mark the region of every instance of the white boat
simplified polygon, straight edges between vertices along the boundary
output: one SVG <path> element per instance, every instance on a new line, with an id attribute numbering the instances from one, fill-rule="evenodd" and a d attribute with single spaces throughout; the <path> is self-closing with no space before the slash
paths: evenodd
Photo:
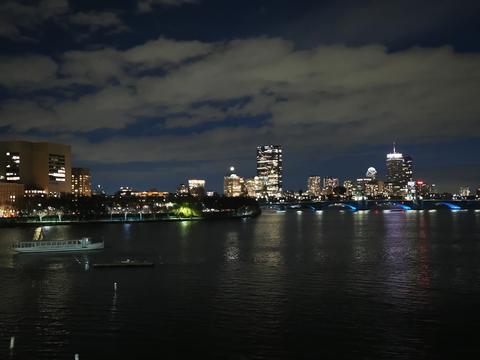
<path id="1" fill-rule="evenodd" d="M 33 241 L 24 241 L 13 244 L 12 248 L 14 251 L 22 253 L 47 252 L 56 252 L 79 251 L 102 249 L 104 248 L 104 242 L 93 242 L 88 238 L 84 238 L 80 239 L 72 240 Z"/>
<path id="2" fill-rule="evenodd" d="M 65 240 L 44 240 L 44 236 L 41 228 L 37 228 L 32 241 L 23 241 L 13 244 L 12 247 L 14 251 L 22 253 L 47 252 L 56 252 L 79 251 L 102 249 L 104 248 L 104 242 L 92 242 L 91 239 L 86 237 L 81 239 Z"/>

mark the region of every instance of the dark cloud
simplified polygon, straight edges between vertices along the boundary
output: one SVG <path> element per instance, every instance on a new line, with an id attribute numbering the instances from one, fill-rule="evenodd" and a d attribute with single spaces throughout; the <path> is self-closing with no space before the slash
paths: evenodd
<path id="1" fill-rule="evenodd" d="M 78 26 L 87 28 L 90 34 L 81 33 L 81 38 L 88 38 L 92 33 L 101 29 L 110 29 L 110 32 L 117 33 L 130 30 L 123 22 L 117 12 L 109 11 L 104 11 L 100 12 L 96 11 L 91 11 L 89 12 L 81 12 L 75 13 L 69 16 L 68 20 L 70 24 Z"/>
<path id="2" fill-rule="evenodd" d="M 296 50 L 292 42 L 262 37 L 218 44 L 160 39 L 124 51 L 108 48 L 92 51 L 74 51 L 65 53 L 58 64 L 46 57 L 4 60 L 1 82 L 8 87 L 28 91 L 29 85 L 36 90 L 43 85 L 47 88 L 66 87 L 72 84 L 89 84 L 97 87 L 97 92 L 57 102 L 43 116 L 60 120 L 49 132 L 88 131 L 105 128 L 122 128 L 139 120 L 143 116 L 156 117 L 169 128 L 186 128 L 234 117 L 242 118 L 269 114 L 268 128 L 278 141 L 289 134 L 308 129 L 308 136 L 301 141 L 302 147 L 310 141 L 336 146 L 345 146 L 390 137 L 393 131 L 398 140 L 420 141 L 460 137 L 479 130 L 478 116 L 480 108 L 475 96 L 480 90 L 480 55 L 458 54 L 448 47 L 433 49 L 417 48 L 390 54 L 381 46 L 348 47 L 344 46 L 321 46 L 308 50 Z M 15 117 L 26 112 L 20 100 L 3 107 L 0 113 L 2 125 L 28 130 L 27 126 L 37 129 L 43 124 L 41 116 L 32 114 L 39 122 L 16 124 Z M 143 75 L 138 69 L 162 69 L 159 75 Z M 221 104 L 247 97 L 247 102 L 228 107 Z M 36 70 L 29 73 L 13 71 L 22 67 Z M 27 109 L 34 111 L 34 98 L 29 100 Z M 176 62 L 176 67 L 166 66 Z"/>
<path id="3" fill-rule="evenodd" d="M 299 41 L 277 36 L 258 36 L 201 41 L 194 35 L 184 41 L 155 35 L 139 41 L 134 31 L 122 34 L 130 37 L 128 45 L 97 44 L 92 41 L 99 32 L 126 29 L 123 10 L 87 9 L 69 8 L 68 3 L 59 1 L 25 2 L 8 1 L 0 7 L 11 15 L 0 32 L 0 36 L 19 39 L 44 21 L 59 21 L 84 39 L 88 46 L 59 51 L 51 56 L 30 51 L 21 55 L 5 55 L 0 58 L 0 125 L 6 137 L 52 139 L 73 144 L 77 161 L 104 167 L 109 165 L 124 169 L 135 163 L 147 164 L 145 171 L 152 177 L 162 169 L 149 170 L 155 164 L 169 164 L 168 176 L 187 175 L 192 167 L 200 174 L 210 175 L 212 167 L 220 167 L 220 173 L 233 162 L 246 168 L 254 162 L 254 148 L 261 143 L 280 142 L 297 165 L 292 167 L 302 177 L 313 171 L 305 168 L 326 164 L 370 144 L 389 144 L 394 140 L 408 145 L 449 143 L 467 138 L 478 138 L 480 131 L 480 103 L 476 98 L 480 90 L 480 55 L 476 52 L 461 52 L 448 45 L 423 47 L 411 45 L 395 51 L 385 45 L 388 39 L 404 39 L 399 28 L 404 27 L 406 38 L 444 26 L 448 21 L 447 12 L 466 17 L 465 9 L 455 9 L 444 2 L 431 11 L 435 19 L 426 24 L 407 24 L 425 18 L 427 9 L 420 3 L 408 18 L 401 17 L 413 3 L 392 2 L 391 7 L 372 1 L 363 8 L 353 4 L 335 17 L 341 38 L 353 41 L 312 41 L 308 47 Z M 157 5 L 183 5 L 193 1 L 145 1 L 137 3 L 152 14 L 134 14 L 146 18 L 152 15 Z M 373 43 L 377 26 L 385 30 Z M 318 33 L 322 33 L 326 25 L 320 21 Z M 303 16 L 324 16 L 312 12 Z M 302 31 L 309 36 L 314 32 Z"/>
<path id="4" fill-rule="evenodd" d="M 69 11 L 68 0 L 43 0 L 32 3 L 12 0 L 8 0 L 0 4 L 0 37 L 8 38 L 12 40 L 29 41 L 33 40 L 30 33 L 43 22 L 51 20 L 65 14 Z M 28 31 L 27 36 L 22 32 Z"/>
<path id="5" fill-rule="evenodd" d="M 42 88 L 56 79 L 56 73 L 58 69 L 58 64 L 49 57 L 40 55 L 28 55 L 20 57 L 0 57 L 0 85 L 10 89 L 23 89 L 25 92 L 39 87 Z"/>
<path id="6" fill-rule="evenodd" d="M 298 43 L 304 45 L 332 44 L 339 43 L 351 45 L 362 45 L 374 43 L 381 43 L 396 49 L 409 47 L 413 44 L 426 44 L 433 46 L 454 42 L 456 35 L 460 30 L 462 37 L 467 38 L 475 35 L 466 33 L 460 29 L 468 26 L 469 30 L 478 32 L 477 18 L 480 13 L 480 2 L 473 0 L 454 1 L 448 0 L 439 1 L 435 0 L 418 1 L 414 0 L 368 0 L 364 1 L 350 0 L 340 0 L 336 1 L 324 1 L 298 2 L 298 6 L 293 6 L 288 2 L 279 2 L 283 9 L 281 20 L 272 20 L 266 19 L 276 34 L 293 39 Z"/>
<path id="7" fill-rule="evenodd" d="M 90 36 L 92 33 L 101 29 L 106 29 L 111 33 L 116 33 L 129 30 L 123 22 L 118 11 L 98 11 L 94 10 L 85 12 L 75 12 L 70 8 L 68 0 L 38 0 L 33 2 L 18 0 L 8 0 L 0 5 L 0 39 L 1 37 L 15 41 L 37 41 L 38 31 L 47 23 L 54 23 L 59 28 L 79 27 L 85 29 L 75 36 L 78 39 L 84 39 Z"/>

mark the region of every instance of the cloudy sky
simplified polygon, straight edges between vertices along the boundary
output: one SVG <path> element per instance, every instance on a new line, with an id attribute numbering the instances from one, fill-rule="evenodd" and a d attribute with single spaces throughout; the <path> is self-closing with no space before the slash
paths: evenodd
<path id="1" fill-rule="evenodd" d="M 188 178 L 206 178 L 208 188 L 221 191 L 224 172 L 233 164 L 242 176 L 255 176 L 255 151 L 258 144 L 276 143 L 284 145 L 284 185 L 289 189 L 305 188 L 306 177 L 312 174 L 336 176 L 342 179 L 362 177 L 369 166 L 375 166 L 381 175 L 385 175 L 385 155 L 395 140 L 398 150 L 414 157 L 415 177 L 437 184 L 440 190 L 455 191 L 459 185 L 480 186 L 480 1 L 348 0 L 333 1 L 241 0 L 69 0 L 1 0 L 0 5 L 0 138 L 57 141 L 72 145 L 75 165 L 91 167 L 95 184 L 102 184 L 110 192 L 125 184 L 140 189 L 156 188 L 169 191 Z"/>

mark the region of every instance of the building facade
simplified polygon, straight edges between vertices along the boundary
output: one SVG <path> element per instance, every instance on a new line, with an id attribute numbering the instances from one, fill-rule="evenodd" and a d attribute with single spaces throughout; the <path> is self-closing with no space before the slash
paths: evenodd
<path id="1" fill-rule="evenodd" d="M 206 195 L 206 188 L 205 190 L 206 181 L 202 179 L 189 179 L 188 182 L 188 191 L 191 196 L 198 197 L 202 197 Z"/>
<path id="2" fill-rule="evenodd" d="M 387 176 L 387 181 L 386 186 L 387 192 L 391 195 L 397 196 L 406 194 L 408 190 L 408 184 L 413 182 L 413 160 L 410 156 L 406 155 L 405 156 L 401 153 L 396 152 L 395 144 L 394 144 L 392 153 L 387 154 L 386 160 Z"/>
<path id="3" fill-rule="evenodd" d="M 282 196 L 283 188 L 283 158 L 282 147 L 279 145 L 266 145 L 257 147 L 257 177 L 266 179 L 265 184 L 266 189 L 263 195 L 273 198 L 278 198 Z"/>
<path id="4" fill-rule="evenodd" d="M 421 199 L 424 198 L 428 198 L 433 197 L 431 196 L 435 194 L 435 184 L 429 184 L 422 180 L 417 180 L 415 183 L 415 193 L 417 197 Z"/>
<path id="5" fill-rule="evenodd" d="M 404 182 L 408 183 L 413 181 L 413 161 L 412 157 L 408 155 L 404 155 L 404 163 L 403 168 Z"/>
<path id="6" fill-rule="evenodd" d="M 384 186 L 384 182 L 377 180 L 377 170 L 373 167 L 369 167 L 366 172 L 364 178 L 357 178 L 356 183 L 354 194 L 356 199 L 374 198 L 378 198 L 383 196 Z"/>
<path id="7" fill-rule="evenodd" d="M 21 209 L 24 197 L 24 185 L 15 183 L 7 182 L 0 182 L 0 217 L 8 217 L 15 216 L 17 211 Z"/>
<path id="8" fill-rule="evenodd" d="M 344 186 L 346 193 L 344 194 L 349 197 L 353 195 L 355 188 L 354 181 L 347 179 L 348 180 L 344 180 L 343 184 L 343 188 Z"/>
<path id="9" fill-rule="evenodd" d="M 152 190 L 142 191 L 134 191 L 132 192 L 132 196 L 136 197 L 145 198 L 164 198 L 168 196 L 169 194 L 169 192 L 167 192 L 159 191 L 155 189 L 150 189 Z"/>
<path id="10" fill-rule="evenodd" d="M 459 190 L 459 195 L 462 197 L 466 197 L 470 196 L 471 190 L 470 192 L 470 187 L 466 186 L 461 186 Z"/>
<path id="11" fill-rule="evenodd" d="M 243 196 L 247 195 L 247 189 L 245 185 L 245 180 L 241 177 L 235 174 L 235 168 L 231 167 L 229 172 L 224 178 L 224 195 L 228 197 L 236 197 Z"/>
<path id="12" fill-rule="evenodd" d="M 313 197 L 320 197 L 322 194 L 322 190 L 321 177 L 319 176 L 309 176 L 307 182 L 307 189 L 308 195 L 312 196 Z"/>
<path id="13" fill-rule="evenodd" d="M 90 170 L 87 168 L 72 168 L 72 178 L 71 182 L 72 190 L 72 194 L 77 197 L 88 197 L 92 195 L 92 191 L 91 176 Z"/>
<path id="14" fill-rule="evenodd" d="M 189 194 L 189 190 L 188 186 L 183 183 L 181 183 L 177 188 L 176 192 L 176 196 L 185 196 Z"/>
<path id="15" fill-rule="evenodd" d="M 333 190 L 337 187 L 339 186 L 339 179 L 337 178 L 325 177 L 323 180 L 323 187 L 322 192 L 324 195 L 328 195 L 333 194 Z"/>
<path id="16" fill-rule="evenodd" d="M 405 169 L 404 162 L 403 154 L 397 153 L 394 145 L 392 153 L 388 153 L 386 158 L 387 178 L 387 182 L 392 183 L 397 183 L 401 185 L 405 182 L 404 169 Z"/>
<path id="17" fill-rule="evenodd" d="M 267 179 L 256 176 L 252 178 L 245 179 L 245 188 L 246 196 L 259 199 L 260 198 L 266 193 L 266 180 Z"/>
<path id="18" fill-rule="evenodd" d="M 50 195 L 58 195 L 71 193 L 71 150 L 70 146 L 66 145 L 42 142 L 37 143 L 24 141 L 6 141 L 0 143 L 0 175 L 6 182 L 13 183 L 24 184 L 26 190 L 40 190 Z"/>

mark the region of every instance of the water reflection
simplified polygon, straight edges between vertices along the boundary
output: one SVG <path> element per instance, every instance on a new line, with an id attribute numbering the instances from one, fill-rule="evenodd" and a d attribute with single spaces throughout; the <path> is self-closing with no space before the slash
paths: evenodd
<path id="1" fill-rule="evenodd" d="M 259 263 L 277 266 L 281 264 L 282 260 L 280 250 L 281 242 L 285 239 L 281 234 L 285 231 L 286 223 L 290 218 L 287 213 L 284 217 L 282 213 L 275 216 L 269 216 L 264 219 L 267 221 L 257 222 L 255 223 L 252 241 L 252 250 L 254 263 Z"/>
<path id="2" fill-rule="evenodd" d="M 428 247 L 427 226 L 427 222 L 426 217 L 422 216 L 416 216 L 417 222 L 418 233 L 417 237 L 419 252 L 419 278 L 419 285 L 424 288 L 428 288 L 430 285 L 430 274 L 428 254 Z"/>
<path id="3" fill-rule="evenodd" d="M 90 348 L 92 357 L 102 347 L 106 357 L 126 358 L 128 348 L 143 349 L 153 343 L 170 355 L 189 344 L 189 349 L 201 354 L 206 348 L 210 358 L 238 357 L 291 359 L 300 354 L 306 358 L 316 358 L 333 350 L 341 359 L 355 353 L 360 358 L 427 358 L 421 349 L 439 349 L 438 337 L 448 333 L 449 344 L 477 346 L 462 323 L 473 324 L 480 316 L 477 305 L 480 300 L 480 218 L 478 212 L 355 212 L 327 211 L 319 213 L 305 211 L 300 216 L 294 211 L 241 221 L 148 223 L 131 225 L 128 229 L 121 225 L 70 226 L 49 228 L 49 236 L 75 238 L 86 235 L 104 236 L 107 246 L 103 251 L 81 254 L 65 254 L 13 255 L 8 248 L 10 238 L 30 240 L 32 229 L 0 229 L 0 310 L 0 359 L 9 346 L 3 340 L 14 334 L 19 338 L 18 358 L 69 358 L 74 343 L 76 349 Z M 125 256 L 157 259 L 160 255 L 164 262 L 147 269 L 93 269 L 91 263 Z M 117 293 L 112 288 L 115 280 L 120 284 Z M 34 339 L 27 343 L 20 339 Z"/>
<path id="4" fill-rule="evenodd" d="M 383 220 L 385 228 L 384 253 L 386 284 L 386 289 L 389 295 L 389 300 L 400 306 L 405 306 L 404 300 L 408 297 L 411 284 L 409 275 L 410 265 L 415 256 L 414 246 L 411 241 L 412 234 L 406 232 L 407 224 L 407 216 L 405 212 L 392 212 L 383 215 Z"/>
<path id="5" fill-rule="evenodd" d="M 239 246 L 239 237 L 238 232 L 231 231 L 226 234 L 225 243 L 226 243 L 225 248 L 225 261 L 230 262 L 239 260 L 240 251 Z"/>
<path id="6" fill-rule="evenodd" d="M 369 261 L 369 251 L 374 250 L 366 248 L 369 244 L 369 238 L 372 234 L 367 230 L 369 227 L 365 226 L 365 222 L 370 220 L 368 212 L 360 210 L 354 213 L 353 221 L 353 225 L 354 231 L 352 253 L 353 251 L 353 261 L 356 263 L 364 263 Z"/>

